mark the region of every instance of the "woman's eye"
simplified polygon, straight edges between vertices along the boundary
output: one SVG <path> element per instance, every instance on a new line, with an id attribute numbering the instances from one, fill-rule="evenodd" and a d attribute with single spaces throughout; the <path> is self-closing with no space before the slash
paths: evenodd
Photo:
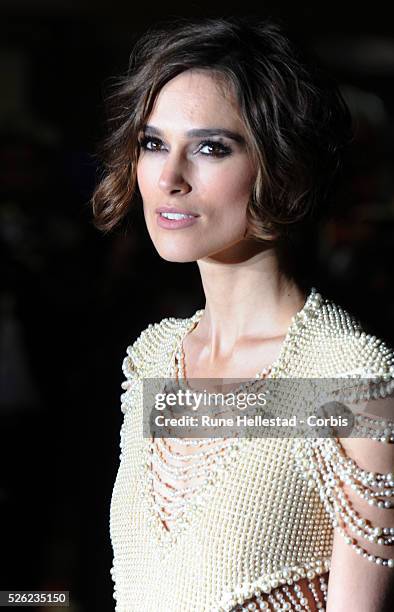
<path id="1" fill-rule="evenodd" d="M 231 149 L 222 143 L 214 141 L 206 141 L 201 143 L 199 147 L 198 152 L 208 156 L 218 157 L 222 157 L 231 154 Z"/>
<path id="2" fill-rule="evenodd" d="M 196 153 L 201 153 L 202 155 L 214 157 L 223 157 L 230 154 L 232 152 L 229 147 L 220 142 L 214 141 L 204 141 L 197 147 Z M 161 139 L 155 137 L 143 136 L 140 140 L 140 146 L 142 150 L 153 152 L 160 152 L 167 149 Z"/>
<path id="3" fill-rule="evenodd" d="M 152 152 L 161 151 L 164 147 L 163 143 L 161 140 L 157 138 L 149 137 L 145 136 L 140 140 L 140 144 L 141 148 L 147 151 L 154 151 Z"/>

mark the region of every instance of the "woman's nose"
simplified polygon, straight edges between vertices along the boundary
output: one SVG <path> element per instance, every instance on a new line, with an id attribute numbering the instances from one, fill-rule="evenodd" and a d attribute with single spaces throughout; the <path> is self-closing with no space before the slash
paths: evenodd
<path id="1" fill-rule="evenodd" d="M 184 168 L 180 161 L 167 159 L 163 167 L 159 180 L 159 187 L 165 194 L 184 193 L 189 193 L 191 190 L 191 186 L 189 182 L 185 177 Z"/>

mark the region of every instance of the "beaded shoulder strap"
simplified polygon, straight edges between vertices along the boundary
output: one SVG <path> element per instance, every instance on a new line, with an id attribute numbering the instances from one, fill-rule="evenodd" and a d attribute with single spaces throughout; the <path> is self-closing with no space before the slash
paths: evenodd
<path id="1" fill-rule="evenodd" d="M 123 362 L 123 371 L 126 378 L 132 377 L 152 377 L 161 376 L 165 377 L 169 375 L 169 367 L 171 363 L 171 359 L 181 339 L 201 311 L 197 311 L 193 316 L 186 318 L 180 318 L 168 317 L 164 318 L 159 322 L 150 324 L 142 331 L 138 337 L 126 350 L 127 354 Z"/>

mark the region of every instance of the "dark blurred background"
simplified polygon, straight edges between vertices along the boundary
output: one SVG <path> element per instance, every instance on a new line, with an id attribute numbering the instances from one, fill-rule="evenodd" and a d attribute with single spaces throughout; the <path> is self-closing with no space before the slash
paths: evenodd
<path id="1" fill-rule="evenodd" d="M 104 237 L 94 229 L 88 204 L 99 168 L 95 153 L 104 129 L 104 95 L 111 78 L 125 71 L 133 42 L 150 24 L 175 16 L 250 14 L 280 18 L 290 34 L 316 56 L 339 82 L 357 125 L 356 138 L 346 158 L 344 177 L 335 200 L 336 215 L 314 238 L 315 257 L 311 258 L 310 275 L 318 289 L 353 312 L 369 331 L 394 344 L 393 244 L 394 212 L 394 36 L 384 3 L 332 2 L 328 3 L 260 2 L 258 7 L 247 0 L 240 2 L 166 2 L 160 7 L 129 2 L 96 0 L 2 0 L 0 11 L 0 55 L 1 77 L 0 116 L 0 246 L 1 252 L 0 321 L 1 513 L 1 589 L 69 589 L 73 612 L 113 610 L 111 574 L 112 552 L 109 537 L 109 505 L 119 457 L 121 363 L 127 347 L 149 323 L 167 316 L 188 316 L 204 305 L 197 265 L 163 262 L 155 252 L 144 227 L 137 217 L 129 227 Z"/>

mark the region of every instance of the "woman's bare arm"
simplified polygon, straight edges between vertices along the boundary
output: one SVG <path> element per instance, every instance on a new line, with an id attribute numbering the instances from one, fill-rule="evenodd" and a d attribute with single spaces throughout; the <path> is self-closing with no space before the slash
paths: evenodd
<path id="1" fill-rule="evenodd" d="M 394 569 L 380 566 L 365 559 L 346 544 L 340 534 L 335 530 L 333 551 L 328 590 L 327 612 L 390 612 L 393 608 L 394 582 Z"/>
<path id="2" fill-rule="evenodd" d="M 366 540 L 349 531 L 353 541 L 353 546 L 346 543 L 344 537 L 335 529 L 334 542 L 328 592 L 327 612 L 385 612 L 392 609 L 394 590 L 394 568 L 382 565 L 382 559 L 394 559 L 394 545 L 384 545 Z M 361 438 L 359 439 L 342 439 L 341 443 L 348 457 L 352 458 L 361 469 L 378 474 L 388 474 L 394 471 L 394 445 Z M 394 509 L 381 508 L 371 505 L 348 485 L 344 484 L 343 488 L 359 518 L 375 528 L 394 528 Z M 382 489 L 389 489 L 390 478 Z M 369 558 L 365 558 L 365 554 L 360 548 L 368 552 Z M 394 529 L 392 529 L 392 535 L 394 543 Z M 394 506 L 394 495 L 391 500 Z"/>

